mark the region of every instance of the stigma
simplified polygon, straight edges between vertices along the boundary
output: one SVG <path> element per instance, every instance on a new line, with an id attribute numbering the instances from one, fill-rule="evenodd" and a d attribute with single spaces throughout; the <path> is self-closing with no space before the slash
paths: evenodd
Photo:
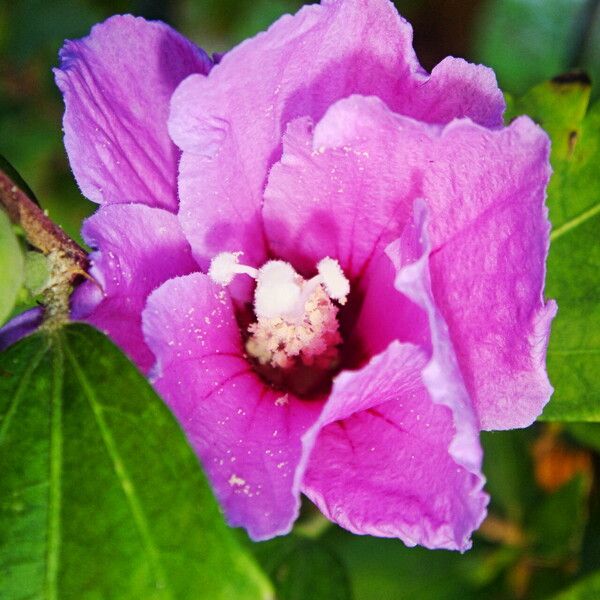
<path id="1" fill-rule="evenodd" d="M 288 371 L 308 367 L 321 371 L 329 371 L 339 364 L 339 347 L 342 341 L 337 317 L 339 306 L 345 304 L 351 287 L 337 260 L 327 257 L 316 265 L 317 275 L 307 280 L 299 275 L 289 263 L 279 260 L 271 260 L 258 269 L 240 263 L 241 252 L 219 254 L 212 259 L 208 275 L 215 282 L 227 287 L 237 275 L 243 274 L 255 279 L 254 308 L 256 322 L 249 325 L 245 351 L 262 366 Z"/>

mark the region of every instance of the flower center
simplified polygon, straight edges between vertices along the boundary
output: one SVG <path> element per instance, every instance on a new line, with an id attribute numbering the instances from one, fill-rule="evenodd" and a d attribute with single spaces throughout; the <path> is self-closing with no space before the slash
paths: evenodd
<path id="1" fill-rule="evenodd" d="M 229 285 L 237 274 L 245 274 L 256 280 L 254 299 L 254 310 L 257 321 L 249 326 L 245 350 L 258 364 L 263 375 L 275 383 L 292 383 L 298 392 L 309 391 L 321 379 L 319 375 L 336 368 L 339 363 L 341 338 L 337 316 L 339 308 L 333 301 L 343 306 L 350 290 L 349 283 L 337 261 L 328 257 L 320 261 L 317 266 L 318 274 L 307 280 L 300 276 L 289 263 L 279 260 L 268 261 L 259 270 L 239 263 L 241 252 L 233 253 L 222 253 L 213 258 L 208 273 L 212 280 L 222 285 Z"/>

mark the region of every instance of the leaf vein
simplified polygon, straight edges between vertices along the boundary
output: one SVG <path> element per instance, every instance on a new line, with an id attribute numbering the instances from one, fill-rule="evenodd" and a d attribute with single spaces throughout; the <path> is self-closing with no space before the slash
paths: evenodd
<path id="1" fill-rule="evenodd" d="M 47 554 L 46 567 L 46 585 L 47 597 L 51 600 L 58 600 L 58 575 L 61 535 L 60 511 L 62 498 L 61 487 L 62 463 L 62 396 L 64 365 L 64 356 L 59 345 L 55 343 L 55 351 L 52 363 L 53 380 L 50 413 L 49 489 Z"/>
<path id="2" fill-rule="evenodd" d="M 558 227 L 558 228 L 552 231 L 550 235 L 550 240 L 554 241 L 598 214 L 600 214 L 600 201 L 598 203 L 582 213 Z"/>
<path id="3" fill-rule="evenodd" d="M 553 349 L 548 350 L 548 354 L 557 355 L 600 355 L 600 349 L 594 348 L 588 349 L 571 349 L 551 350 Z"/>
<path id="4" fill-rule="evenodd" d="M 8 429 L 10 423 L 17 409 L 23 395 L 23 393 L 26 389 L 32 374 L 39 364 L 43 356 L 47 350 L 47 347 L 42 347 L 40 351 L 35 355 L 29 366 L 23 374 L 22 378 L 10 402 L 8 409 L 5 414 L 0 427 L 0 444 L 2 443 Z"/>
<path id="5" fill-rule="evenodd" d="M 105 420 L 102 406 L 87 378 L 77 361 L 76 357 L 65 344 L 65 350 L 78 380 L 90 405 L 103 441 L 111 460 L 122 490 L 126 498 L 135 523 L 150 561 L 155 573 L 157 588 L 162 589 L 168 598 L 174 598 L 172 593 L 168 586 L 168 582 L 160 560 L 160 553 L 156 546 L 152 536 L 147 518 L 143 510 L 135 488 L 119 452 L 117 445 Z"/>

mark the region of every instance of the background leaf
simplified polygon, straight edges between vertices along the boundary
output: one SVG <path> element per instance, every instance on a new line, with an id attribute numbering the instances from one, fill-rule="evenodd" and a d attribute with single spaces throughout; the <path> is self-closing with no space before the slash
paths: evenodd
<path id="1" fill-rule="evenodd" d="M 488 479 L 487 490 L 491 496 L 487 519 L 475 535 L 473 554 L 479 554 L 479 565 L 475 564 L 469 569 L 482 584 L 487 583 L 483 597 L 543 599 L 571 581 L 579 566 L 578 559 L 581 552 L 588 514 L 588 502 L 593 477 L 591 456 L 587 452 L 569 444 L 560 436 L 560 427 L 539 424 L 526 430 L 486 432 L 482 435 L 484 451 L 484 471 Z M 486 551 L 485 544 L 491 542 L 495 544 Z"/>
<path id="2" fill-rule="evenodd" d="M 472 569 L 480 556 L 472 551 L 464 555 L 447 551 L 432 552 L 421 547 L 407 548 L 400 540 L 384 539 L 353 535 L 339 528 L 332 528 L 324 534 L 323 539 L 338 553 L 352 577 L 354 600 L 475 600 L 485 597 L 471 585 Z"/>
<path id="3" fill-rule="evenodd" d="M 334 552 L 323 542 L 296 535 L 292 535 L 284 538 L 276 538 L 267 542 L 253 545 L 253 549 L 260 563 L 275 585 L 278 600 L 350 600 L 352 596 L 348 577 L 343 564 Z"/>
<path id="4" fill-rule="evenodd" d="M 528 519 L 527 525 L 532 535 L 533 550 L 536 557 L 549 561 L 556 561 L 576 555 L 581 546 L 586 516 L 586 502 L 589 492 L 589 482 L 582 476 L 577 476 L 550 495 L 540 500 L 539 504 Z"/>
<path id="5" fill-rule="evenodd" d="M 579 582 L 567 590 L 553 597 L 553 600 L 597 600 L 600 596 L 600 571 L 594 575 L 590 576 Z"/>
<path id="6" fill-rule="evenodd" d="M 483 2 L 475 35 L 473 52 L 476 59 L 494 68 L 501 87 L 514 94 L 522 94 L 534 85 L 575 67 L 586 69 L 593 76 L 600 74 L 599 54 L 600 28 L 600 13 L 595 9 L 593 0 L 490 0 Z"/>
<path id="7" fill-rule="evenodd" d="M 224 523 L 196 459 L 171 414 L 146 381 L 106 337 L 86 325 L 69 325 L 57 332 L 34 334 L 0 355 L 0 597 L 13 600 L 69 598 L 154 599 L 255 599 L 268 597 L 270 588 L 250 557 L 238 545 Z"/>
<path id="8" fill-rule="evenodd" d="M 0 208 L 0 321 L 0 325 L 2 325 L 11 312 L 16 301 L 23 282 L 24 272 L 24 264 L 23 257 L 19 243 L 13 231 L 11 222 L 5 212 Z"/>
<path id="9" fill-rule="evenodd" d="M 576 75 L 563 77 L 534 88 L 510 107 L 509 116 L 527 113 L 548 132 L 552 140 L 552 164 L 554 172 L 548 191 L 548 203 L 553 227 L 547 275 L 546 296 L 558 300 L 559 312 L 553 324 L 548 354 L 548 370 L 555 391 L 541 418 L 547 420 L 580 421 L 600 421 L 600 167 L 600 103 L 596 103 L 586 114 L 590 91 L 589 81 L 584 77 Z"/>
<path id="10" fill-rule="evenodd" d="M 533 472 L 531 455 L 525 450 L 531 442 L 533 435 L 529 430 L 515 430 L 510 432 L 501 431 L 497 432 L 481 432 L 481 440 L 484 451 L 484 471 L 487 479 L 486 490 L 490 495 L 494 504 L 501 516 L 513 522 L 519 522 L 523 520 L 526 509 L 534 502 L 535 488 L 530 484 Z"/>

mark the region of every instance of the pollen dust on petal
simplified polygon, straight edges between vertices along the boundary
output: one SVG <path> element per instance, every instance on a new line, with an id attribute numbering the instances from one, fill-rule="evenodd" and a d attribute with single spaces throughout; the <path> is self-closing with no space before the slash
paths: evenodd
<path id="1" fill-rule="evenodd" d="M 282 396 L 276 398 L 275 403 L 276 406 L 284 406 L 288 404 L 289 402 L 289 393 L 288 395 L 287 393 Z"/>
<path id="2" fill-rule="evenodd" d="M 234 475 L 233 473 L 228 481 L 229 485 L 233 487 L 238 486 L 244 486 L 246 482 L 243 478 L 239 477 L 235 474 Z"/>

